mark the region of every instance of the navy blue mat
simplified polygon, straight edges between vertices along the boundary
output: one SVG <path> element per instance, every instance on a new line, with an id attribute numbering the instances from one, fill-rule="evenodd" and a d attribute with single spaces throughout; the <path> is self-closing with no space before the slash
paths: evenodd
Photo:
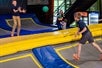
<path id="1" fill-rule="evenodd" d="M 54 31 L 53 27 L 47 27 L 49 28 L 44 29 L 46 28 L 42 29 L 42 27 L 40 30 L 40 27 L 37 31 L 37 29 L 32 30 L 32 31 L 21 29 L 20 35 L 23 35 L 34 34 L 46 32 L 49 32 Z M 13 29 L 9 26 L 8 25 L 6 21 L 6 19 L 12 19 L 12 15 L 8 14 L 10 15 L 0 15 L 0 28 L 5 30 L 10 31 Z M 42 25 L 42 24 L 36 16 L 35 14 L 21 14 L 21 18 L 31 18 L 37 23 L 35 24 L 41 25 Z M 1 37 L 7 37 L 11 35 L 8 34 L 6 35 L 4 35 L 0 36 Z M 1 30 L 0 32 L 2 32 Z"/>

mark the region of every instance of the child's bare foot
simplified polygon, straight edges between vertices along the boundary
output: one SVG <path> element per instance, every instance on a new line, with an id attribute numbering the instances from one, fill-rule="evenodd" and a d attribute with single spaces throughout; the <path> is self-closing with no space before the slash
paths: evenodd
<path id="1" fill-rule="evenodd" d="M 79 59 L 80 61 L 80 56 L 79 58 L 78 54 L 73 54 L 73 59 L 78 61 Z"/>
<path id="2" fill-rule="evenodd" d="M 11 37 L 15 36 L 13 35 L 15 34 L 11 32 Z"/>

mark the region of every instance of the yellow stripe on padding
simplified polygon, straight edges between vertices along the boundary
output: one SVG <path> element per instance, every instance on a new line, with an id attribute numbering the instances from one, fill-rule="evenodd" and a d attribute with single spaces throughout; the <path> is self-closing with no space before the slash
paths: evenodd
<path id="1" fill-rule="evenodd" d="M 16 57 L 10 58 L 4 60 L 0 60 L 0 63 L 3 63 L 11 61 L 20 59 L 28 57 L 30 57 L 39 68 L 43 68 L 39 62 L 37 60 L 32 54 L 27 54 L 25 55 L 20 56 Z"/>
<path id="2" fill-rule="evenodd" d="M 63 50 L 71 48 L 76 46 L 78 45 L 74 44 L 73 45 L 61 48 L 57 48 L 55 49 L 57 54 L 59 55 L 62 60 L 63 60 L 69 65 L 73 66 L 75 68 L 79 68 L 79 67 L 66 60 L 61 54 L 60 51 Z"/>
<path id="3" fill-rule="evenodd" d="M 74 35 L 76 31 L 76 28 L 71 28 L 73 29 L 69 29 L 57 31 L 53 32 L 43 33 L 38 34 L 28 35 L 16 37 L 12 37 L 0 39 L 0 56 L 3 56 L 15 53 L 21 51 L 27 50 L 39 47 L 50 45 L 63 43 L 68 42 L 75 41 L 80 39 L 80 36 L 79 36 L 75 38 Z M 94 25 L 90 27 L 91 29 L 89 30 L 91 30 L 94 37 L 101 36 L 102 34 L 102 24 L 96 24 L 98 25 Z M 98 26 L 97 27 L 97 28 L 94 27 Z"/>

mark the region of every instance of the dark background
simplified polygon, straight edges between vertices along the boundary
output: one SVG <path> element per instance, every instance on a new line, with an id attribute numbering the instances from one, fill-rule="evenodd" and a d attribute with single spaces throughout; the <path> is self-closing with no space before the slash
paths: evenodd
<path id="1" fill-rule="evenodd" d="M 27 0 L 27 5 L 48 5 L 49 4 L 49 0 Z"/>
<path id="2" fill-rule="evenodd" d="M 12 0 L 0 0 L 0 14 L 10 14 L 12 10 L 11 8 L 12 4 Z M 17 0 L 18 4 L 19 5 L 24 8 L 26 8 L 27 1 L 25 0 Z"/>
<path id="3" fill-rule="evenodd" d="M 18 4 L 27 10 L 28 11 L 25 13 L 30 13 L 34 14 L 32 13 L 36 14 L 36 15 L 41 22 L 47 24 L 52 24 L 53 19 L 52 21 L 53 17 L 53 1 L 55 0 L 17 0 Z M 0 0 L 0 14 L 9 14 L 13 13 L 11 12 L 12 10 L 11 5 L 12 7 L 12 0 Z M 45 13 L 45 12 L 42 11 L 42 9 L 44 6 L 48 6 L 49 10 L 49 11 Z M 51 8 L 51 9 L 50 10 L 50 8 Z"/>

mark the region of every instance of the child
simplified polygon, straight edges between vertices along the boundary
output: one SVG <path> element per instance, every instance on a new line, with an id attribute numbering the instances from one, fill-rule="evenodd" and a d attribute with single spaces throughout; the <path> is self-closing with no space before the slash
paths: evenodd
<path id="1" fill-rule="evenodd" d="M 58 14 L 58 20 L 61 21 L 62 21 L 64 17 L 64 13 L 61 9 Z"/>
<path id="2" fill-rule="evenodd" d="M 14 33 L 17 26 L 17 36 L 19 36 L 21 27 L 21 22 L 19 14 L 21 13 L 25 13 L 26 12 L 23 8 L 23 10 L 20 9 L 22 8 L 17 5 L 17 1 L 16 0 L 12 0 L 12 12 L 13 16 L 12 16 L 14 23 L 13 28 L 11 33 L 11 37 L 15 36 L 14 35 Z"/>
<path id="3" fill-rule="evenodd" d="M 81 48 L 82 44 L 85 44 L 86 42 L 87 41 L 93 45 L 100 53 L 100 60 L 102 60 L 102 50 L 99 46 L 99 45 L 94 42 L 92 35 L 90 31 L 83 21 L 80 20 L 81 14 L 78 12 L 77 11 L 74 15 L 74 18 L 78 25 L 78 33 L 77 31 L 76 35 L 82 34 L 82 38 L 80 40 L 78 44 L 78 49 L 76 54 L 73 54 L 73 58 L 76 60 L 79 60 L 80 58 Z"/>
<path id="4" fill-rule="evenodd" d="M 62 22 L 64 18 L 64 14 L 62 10 L 61 9 L 57 15 L 58 16 L 57 19 L 57 23 L 56 23 L 59 30 L 63 29 L 62 28 L 61 22 Z"/>
<path id="5" fill-rule="evenodd" d="M 63 30 L 66 29 L 67 21 L 67 19 L 65 19 L 61 22 L 59 23 L 61 23 L 61 27 Z"/>

